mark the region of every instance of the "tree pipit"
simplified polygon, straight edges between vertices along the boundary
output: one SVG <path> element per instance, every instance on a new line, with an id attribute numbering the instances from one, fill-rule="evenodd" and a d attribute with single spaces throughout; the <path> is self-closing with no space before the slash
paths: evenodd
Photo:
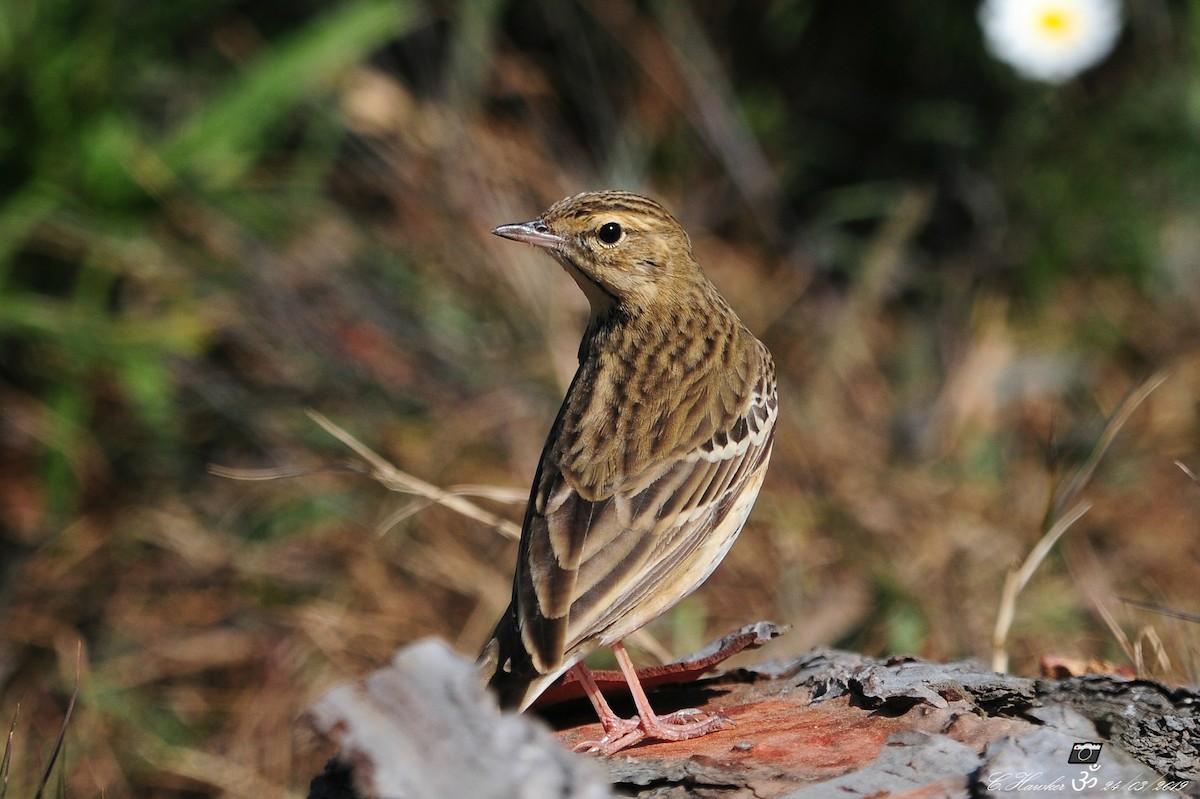
<path id="1" fill-rule="evenodd" d="M 562 674 L 573 669 L 601 719 L 606 735 L 586 748 L 610 754 L 644 739 L 685 740 L 731 725 L 727 718 L 691 710 L 658 717 L 651 708 L 621 640 L 681 601 L 708 577 L 734 543 L 759 492 L 771 452 L 777 409 L 775 368 L 767 348 L 753 336 L 698 267 L 688 236 L 676 220 L 656 202 L 632 193 L 609 191 L 581 194 L 561 200 L 533 221 L 496 227 L 494 234 L 547 249 L 574 279 L 590 301 L 591 317 L 579 348 L 579 366 L 545 444 L 524 518 L 511 603 L 479 658 L 482 670 L 504 707 L 524 709 Z M 611 710 L 582 660 L 602 645 L 612 647 L 634 699 L 638 716 L 624 720 Z"/>

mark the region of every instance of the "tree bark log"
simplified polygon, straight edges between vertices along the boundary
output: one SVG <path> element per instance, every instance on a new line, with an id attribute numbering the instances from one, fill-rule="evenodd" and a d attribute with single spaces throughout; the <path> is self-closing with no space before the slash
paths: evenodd
<path id="1" fill-rule="evenodd" d="M 779 631 L 760 622 L 677 664 L 654 670 L 661 680 L 650 698 L 659 713 L 691 706 L 728 715 L 737 727 L 686 742 L 642 744 L 608 759 L 572 754 L 571 746 L 602 735 L 586 702 L 570 702 L 540 711 L 543 717 L 502 714 L 479 687 L 473 665 L 437 642 L 421 642 L 401 651 L 388 668 L 325 695 L 308 714 L 313 727 L 339 745 L 341 754 L 312 784 L 311 799 L 366 797 L 580 797 L 631 796 L 657 799 L 910 796 L 972 797 L 1152 793 L 1196 795 L 1200 770 L 1200 697 L 1195 690 L 1105 675 L 1049 680 L 999 675 L 974 660 L 940 665 L 903 657 L 883 661 L 839 651 L 817 650 L 786 662 L 774 661 L 694 680 L 694 671 L 711 666 L 733 639 L 762 643 Z M 616 692 L 614 710 L 633 713 Z"/>

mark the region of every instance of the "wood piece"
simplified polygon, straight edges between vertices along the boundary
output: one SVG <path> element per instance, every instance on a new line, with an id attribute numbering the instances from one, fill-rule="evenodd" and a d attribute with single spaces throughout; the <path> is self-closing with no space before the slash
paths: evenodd
<path id="1" fill-rule="evenodd" d="M 547 727 L 534 717 L 501 714 L 494 700 L 484 694 L 474 664 L 453 653 L 444 643 L 429 639 L 402 649 L 388 666 L 358 682 L 334 689 L 318 700 L 308 712 L 306 721 L 317 731 L 340 745 L 339 762 L 318 778 L 316 789 L 325 797 L 358 796 L 379 799 L 439 797 L 477 797 L 481 799 L 601 799 L 612 795 L 598 762 L 564 751 Z M 353 792 L 337 793 L 348 787 L 347 770 L 353 775 Z"/>
<path id="2" fill-rule="evenodd" d="M 1040 680 L 996 674 L 974 660 L 939 665 L 910 658 L 875 659 L 833 650 L 817 650 L 797 658 L 730 670 L 709 679 L 659 686 L 651 696 L 658 712 L 693 706 L 729 716 L 737 727 L 690 741 L 641 745 L 606 759 L 569 754 L 572 744 L 598 736 L 599 727 L 587 702 L 571 701 L 542 712 L 560 730 L 552 736 L 533 718 L 498 715 L 493 702 L 481 698 L 469 675 L 473 665 L 460 659 L 451 670 L 443 653 L 434 661 L 389 667 L 395 680 L 381 696 L 420 694 L 422 701 L 378 702 L 372 677 L 323 716 L 326 730 L 332 727 L 361 785 L 360 769 L 379 770 L 381 761 L 389 774 L 407 768 L 452 771 L 459 782 L 512 791 L 537 763 L 568 796 L 611 795 L 568 791 L 596 791 L 595 769 L 603 768 L 619 795 L 658 799 L 859 797 L 874 796 L 1026 796 L 1125 792 L 1194 795 L 1200 778 L 1200 697 L 1195 690 L 1110 675 Z M 1099 742 L 1098 763 L 1067 763 L 1074 745 Z M 455 790 L 357 796 L 506 795 Z M 663 673 L 688 673 L 706 654 L 668 668 Z M 611 698 L 618 713 L 632 713 L 628 700 L 616 691 Z M 442 738 L 444 746 L 407 741 L 412 736 Z M 313 797 L 347 799 L 355 793 L 317 793 Z M 431 714 L 438 720 L 431 729 L 422 719 Z M 722 652 L 728 638 L 711 649 Z M 323 785 L 336 782 L 336 770 Z"/>

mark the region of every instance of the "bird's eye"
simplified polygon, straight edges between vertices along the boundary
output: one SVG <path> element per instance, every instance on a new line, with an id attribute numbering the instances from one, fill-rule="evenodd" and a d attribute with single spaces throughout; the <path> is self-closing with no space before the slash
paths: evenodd
<path id="1" fill-rule="evenodd" d="M 621 238 L 623 234 L 622 226 L 615 222 L 610 222 L 601 226 L 598 230 L 597 234 L 600 240 L 606 244 L 616 244 Z"/>

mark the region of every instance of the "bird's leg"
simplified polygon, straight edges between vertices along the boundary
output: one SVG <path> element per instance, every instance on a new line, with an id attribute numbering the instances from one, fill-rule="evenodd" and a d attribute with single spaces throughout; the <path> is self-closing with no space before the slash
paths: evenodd
<path id="1" fill-rule="evenodd" d="M 631 719 L 624 719 L 613 711 L 597 685 L 589 669 L 582 662 L 573 666 L 571 671 L 579 681 L 597 714 L 605 732 L 604 738 L 599 741 L 584 741 L 574 747 L 575 751 L 597 752 L 608 756 L 646 739 L 677 741 L 690 739 L 734 726 L 729 719 L 719 714 L 709 715 L 697 709 L 687 709 L 661 716 L 654 712 L 636 674 L 636 670 L 622 642 L 617 642 L 612 648 L 634 700 L 639 715 Z"/>
<path id="2" fill-rule="evenodd" d="M 589 669 L 581 662 L 573 666 L 571 671 L 579 681 L 597 714 L 605 732 L 604 738 L 599 741 L 584 741 L 574 747 L 575 751 L 609 753 L 609 749 L 616 744 L 620 744 L 614 751 L 625 748 L 642 739 L 645 734 L 640 725 L 638 718 L 628 719 L 621 718 L 610 707 L 596 683 Z"/>
<path id="3" fill-rule="evenodd" d="M 624 738 L 612 742 L 600 750 L 606 754 L 611 754 L 644 738 L 672 741 L 681 741 L 701 736 L 717 730 L 730 728 L 734 725 L 727 717 L 718 714 L 708 715 L 697 709 L 687 709 L 663 716 L 655 714 L 637 676 L 635 668 L 622 642 L 616 642 L 612 648 L 628 685 L 638 711 L 639 735 L 626 742 Z"/>

